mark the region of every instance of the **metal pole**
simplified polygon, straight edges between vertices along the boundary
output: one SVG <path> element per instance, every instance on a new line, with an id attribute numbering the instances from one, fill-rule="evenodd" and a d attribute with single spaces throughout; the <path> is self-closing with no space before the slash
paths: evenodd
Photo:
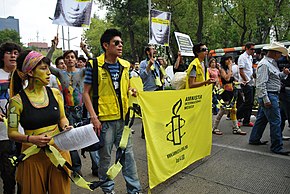
<path id="1" fill-rule="evenodd" d="M 67 38 L 68 42 L 68 50 L 70 50 L 70 39 L 69 30 L 69 26 L 68 29 L 68 40 Z"/>
<path id="2" fill-rule="evenodd" d="M 64 29 L 62 25 L 62 32 L 63 46 L 63 52 L 65 49 L 65 47 L 64 38 L 65 40 L 64 35 Z"/>
<path id="3" fill-rule="evenodd" d="M 148 13 L 149 25 L 149 32 L 148 30 L 149 34 L 148 39 L 149 37 L 148 41 L 149 39 L 148 43 L 150 40 L 150 30 L 151 32 L 150 25 L 150 21 L 151 23 L 150 19 L 150 15 L 151 5 L 151 0 L 148 0 L 148 11 L 149 9 Z"/>

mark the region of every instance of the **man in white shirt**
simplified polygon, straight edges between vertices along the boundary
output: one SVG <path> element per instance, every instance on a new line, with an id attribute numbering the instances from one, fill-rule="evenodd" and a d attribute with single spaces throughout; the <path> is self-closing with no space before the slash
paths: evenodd
<path id="1" fill-rule="evenodd" d="M 244 101 L 238 109 L 237 113 L 237 117 L 238 119 L 242 119 L 243 117 L 243 126 L 247 126 L 252 127 L 254 125 L 250 120 L 254 98 L 254 86 L 253 73 L 253 69 L 252 64 L 253 66 L 253 60 L 252 56 L 254 53 L 254 48 L 255 44 L 251 42 L 247 42 L 245 46 L 245 52 L 241 55 L 240 56 L 238 60 L 238 64 L 240 73 L 239 82 L 242 82 L 241 87 L 244 94 Z"/>

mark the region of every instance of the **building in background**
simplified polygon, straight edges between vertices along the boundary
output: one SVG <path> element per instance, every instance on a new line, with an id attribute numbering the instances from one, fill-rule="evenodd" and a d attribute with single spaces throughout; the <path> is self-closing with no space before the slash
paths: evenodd
<path id="1" fill-rule="evenodd" d="M 19 29 L 19 19 L 15 19 L 14 16 L 10 16 L 6 18 L 0 18 L 0 31 L 3 30 L 7 29 L 14 30 L 20 34 Z"/>
<path id="2" fill-rule="evenodd" d="M 40 51 L 38 52 L 44 51 L 48 52 L 49 49 L 48 44 L 49 43 L 43 42 L 29 42 L 28 44 L 28 48 L 31 48 L 29 49 Z"/>

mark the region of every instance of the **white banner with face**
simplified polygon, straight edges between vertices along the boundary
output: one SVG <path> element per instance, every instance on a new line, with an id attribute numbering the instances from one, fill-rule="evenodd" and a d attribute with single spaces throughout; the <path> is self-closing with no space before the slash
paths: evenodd
<path id="1" fill-rule="evenodd" d="M 189 36 L 189 35 L 177 32 L 174 32 L 176 38 L 177 44 L 178 42 L 179 51 L 180 51 L 182 56 L 194 56 L 193 51 L 193 44 L 190 37 Z"/>
<path id="2" fill-rule="evenodd" d="M 56 24 L 66 26 L 81 27 L 85 27 L 89 26 L 90 22 L 92 5 L 92 0 L 57 0 L 57 1 L 53 22 L 53 24 Z"/>
<path id="3" fill-rule="evenodd" d="M 170 26 L 171 17 L 171 13 L 169 12 L 164 12 L 157 10 L 150 9 L 150 18 L 149 23 L 150 27 L 149 36 L 149 44 L 152 44 L 165 46 L 169 46 Z"/>

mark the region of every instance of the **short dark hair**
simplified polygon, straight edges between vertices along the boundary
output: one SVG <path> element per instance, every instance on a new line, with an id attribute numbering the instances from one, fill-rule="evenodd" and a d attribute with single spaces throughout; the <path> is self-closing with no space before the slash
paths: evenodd
<path id="1" fill-rule="evenodd" d="M 200 51 L 201 46 L 204 46 L 206 44 L 202 43 L 198 43 L 194 45 L 193 48 L 193 52 L 196 57 L 197 55 Z"/>
<path id="2" fill-rule="evenodd" d="M 154 47 L 153 48 L 155 47 L 152 45 L 148 45 L 146 46 L 144 51 L 146 56 L 147 56 L 147 51 L 150 51 L 150 48 Z"/>
<path id="3" fill-rule="evenodd" d="M 225 62 L 227 62 L 225 61 L 229 59 L 229 58 L 233 59 L 233 57 L 231 55 L 227 54 L 226 54 L 222 56 L 221 59 L 220 63 L 222 68 L 226 70 L 228 69 L 228 68 Z"/>
<path id="4" fill-rule="evenodd" d="M 79 60 L 84 61 L 82 62 L 86 63 L 86 59 L 82 56 L 79 56 L 78 59 Z"/>
<path id="5" fill-rule="evenodd" d="M 245 48 L 250 49 L 252 45 L 253 46 L 256 44 L 252 42 L 248 42 L 245 44 Z"/>
<path id="6" fill-rule="evenodd" d="M 1 43 L 0 50 L 0 68 L 3 68 L 4 66 L 4 62 L 3 60 L 5 52 L 10 52 L 14 50 L 16 50 L 20 53 L 22 50 L 20 46 L 18 44 L 10 42 L 6 42 L 2 44 Z"/>
<path id="7" fill-rule="evenodd" d="M 65 53 L 63 54 L 63 58 L 65 58 L 68 54 L 73 53 L 74 54 L 76 59 L 78 59 L 78 57 L 77 53 L 73 50 L 69 50 L 65 51 Z"/>
<path id="8" fill-rule="evenodd" d="M 64 57 L 62 56 L 58 56 L 60 57 L 57 57 L 55 61 L 55 65 L 57 66 L 60 60 L 64 60 Z"/>
<path id="9" fill-rule="evenodd" d="M 122 37 L 122 33 L 119 30 L 115 29 L 107 29 L 102 35 L 100 39 L 100 43 L 102 47 L 103 51 L 106 51 L 103 45 L 103 43 L 109 43 L 112 39 L 113 37 L 118 36 L 121 38 Z"/>

